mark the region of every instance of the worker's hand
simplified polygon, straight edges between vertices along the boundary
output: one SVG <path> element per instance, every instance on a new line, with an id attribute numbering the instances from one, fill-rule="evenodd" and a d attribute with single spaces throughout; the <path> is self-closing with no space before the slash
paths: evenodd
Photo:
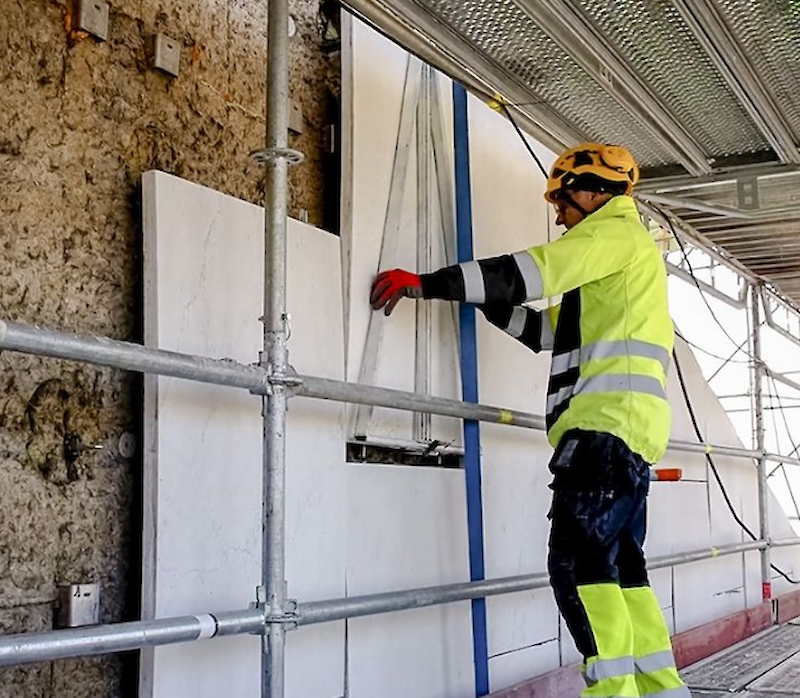
<path id="1" fill-rule="evenodd" d="M 400 269 L 395 269 L 379 273 L 373 283 L 370 296 L 370 302 L 373 309 L 377 310 L 385 306 L 385 315 L 389 316 L 402 297 L 421 298 L 422 294 L 421 280 L 419 275 Z"/>

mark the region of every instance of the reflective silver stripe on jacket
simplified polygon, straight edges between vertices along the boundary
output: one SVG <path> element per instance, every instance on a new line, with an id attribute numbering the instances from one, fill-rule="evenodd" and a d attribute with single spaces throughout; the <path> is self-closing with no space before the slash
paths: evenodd
<path id="1" fill-rule="evenodd" d="M 599 659 L 587 665 L 583 673 L 585 679 L 590 685 L 602 680 L 606 679 L 634 674 L 635 668 L 633 656 L 611 659 Z"/>
<path id="2" fill-rule="evenodd" d="M 636 672 L 646 674 L 669 668 L 675 668 L 675 663 L 673 654 L 671 650 L 665 650 L 640 657 L 634 658 Z"/>
<path id="3" fill-rule="evenodd" d="M 543 280 L 539 269 L 536 263 L 527 251 L 523 251 L 512 254 L 512 256 L 524 281 L 526 301 L 537 300 L 543 298 Z"/>
<path id="4" fill-rule="evenodd" d="M 521 336 L 525 329 L 527 317 L 527 311 L 525 307 L 517 306 L 513 308 L 510 320 L 505 330 L 508 334 L 515 338 L 519 338 Z"/>
<path id="5" fill-rule="evenodd" d="M 577 349 L 570 352 L 554 356 L 551 363 L 551 370 L 550 375 L 555 376 L 567 372 L 567 371 L 580 365 L 580 350 Z"/>
<path id="6" fill-rule="evenodd" d="M 545 310 L 541 315 L 540 345 L 542 350 L 552 350 L 554 346 L 554 333 L 551 322 L 549 310 Z"/>
<path id="7" fill-rule="evenodd" d="M 634 374 L 603 374 L 586 378 L 582 378 L 577 381 L 574 392 L 575 395 L 583 393 L 619 392 L 635 392 L 647 394 L 666 400 L 666 393 L 659 380 L 654 377 Z"/>
<path id="8" fill-rule="evenodd" d="M 575 385 L 571 386 L 567 386 L 562 388 L 556 393 L 549 394 L 547 398 L 546 411 L 548 415 L 551 414 L 556 407 L 573 395 Z"/>
<path id="9" fill-rule="evenodd" d="M 666 400 L 666 393 L 659 380 L 650 376 L 631 374 L 603 374 L 586 378 L 579 378 L 574 387 L 568 386 L 555 393 L 548 395 L 547 404 L 547 413 L 549 414 L 559 405 L 570 397 L 581 394 L 612 392 L 633 392 L 647 394 Z"/>
<path id="10" fill-rule="evenodd" d="M 484 304 L 486 300 L 486 295 L 483 276 L 478 261 L 470 261 L 460 265 L 463 277 L 465 294 L 465 303 Z"/>
<path id="11" fill-rule="evenodd" d="M 624 340 L 605 340 L 596 342 L 581 349 L 580 361 L 584 363 L 593 360 L 615 357 L 631 357 L 652 359 L 660 362 L 666 374 L 670 363 L 670 353 L 662 346 L 641 340 L 631 339 Z"/>
<path id="12" fill-rule="evenodd" d="M 570 352 L 554 356 L 551 366 L 551 375 L 558 375 L 587 362 L 594 360 L 616 357 L 644 358 L 656 360 L 660 362 L 666 374 L 670 363 L 670 354 L 663 346 L 640 340 L 628 339 L 626 340 L 602 340 Z"/>

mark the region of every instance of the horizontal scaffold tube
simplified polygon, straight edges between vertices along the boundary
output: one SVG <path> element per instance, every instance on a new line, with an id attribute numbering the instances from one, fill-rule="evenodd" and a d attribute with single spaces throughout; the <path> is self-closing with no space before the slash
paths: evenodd
<path id="1" fill-rule="evenodd" d="M 187 642 L 229 635 L 261 633 L 266 623 L 263 613 L 256 608 L 240 611 L 94 626 L 32 634 L 22 634 L 0 637 L 0 667 L 124 651 L 145 647 Z M 344 619 L 426 607 L 490 596 L 540 589 L 548 586 L 548 574 L 534 574 L 433 587 L 299 604 L 295 613 L 287 616 L 280 621 L 293 621 L 301 626 Z M 766 541 L 747 542 L 652 558 L 648 566 L 651 570 L 695 562 L 766 547 Z M 776 546 L 800 545 L 800 538 L 775 541 Z"/>
<path id="2" fill-rule="evenodd" d="M 0 320 L 0 349 L 84 362 L 121 369 L 246 389 L 261 396 L 270 390 L 270 377 L 262 367 L 242 364 L 231 360 L 217 359 L 145 347 L 141 345 L 97 336 L 83 336 Z M 384 388 L 310 376 L 298 375 L 295 379 L 298 395 L 316 398 L 509 425 L 544 431 L 545 419 L 541 416 L 525 412 Z M 729 446 L 673 440 L 669 441 L 669 450 L 677 452 L 706 453 L 756 460 L 761 454 L 757 451 Z M 800 459 L 768 455 L 771 460 L 800 465 Z"/>
<path id="3" fill-rule="evenodd" d="M 31 634 L 22 634 L 0 637 L 0 667 L 125 651 L 154 646 L 188 642 L 215 637 L 263 632 L 265 621 L 263 612 L 256 608 L 239 611 L 102 625 L 76 628 Z"/>
<path id="4" fill-rule="evenodd" d="M 798 544 L 798 538 L 785 538 L 781 539 L 770 539 L 770 548 L 780 547 L 784 547 L 793 546 Z"/>
<path id="5" fill-rule="evenodd" d="M 548 574 L 536 574 L 433 587 L 300 604 L 297 610 L 298 624 L 303 625 L 327 622 L 349 618 L 393 612 L 496 595 L 539 589 L 549 585 Z M 752 541 L 747 543 L 735 544 L 652 558 L 647 567 L 652 570 L 743 552 L 762 549 L 768 545 L 765 541 Z M 800 545 L 800 537 L 794 543 Z"/>

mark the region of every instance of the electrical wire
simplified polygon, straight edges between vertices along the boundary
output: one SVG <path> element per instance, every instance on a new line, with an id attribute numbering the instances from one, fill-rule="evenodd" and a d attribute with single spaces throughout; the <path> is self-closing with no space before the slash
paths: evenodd
<path id="1" fill-rule="evenodd" d="M 777 393 L 773 394 L 767 391 L 767 395 L 769 399 L 769 404 L 775 437 L 776 446 L 777 452 L 781 452 L 781 445 L 778 433 L 778 427 L 773 400 L 778 400 L 778 406 L 784 419 L 788 437 L 791 444 L 794 445 L 792 437 L 783 411 L 783 407 L 780 404 L 780 397 Z M 785 480 L 788 494 L 797 515 L 798 520 L 800 521 L 800 508 L 796 498 L 784 463 L 780 463 L 773 473 L 780 468 Z M 774 384 L 774 377 L 772 379 Z"/>
<path id="2" fill-rule="evenodd" d="M 738 515 L 732 503 L 716 466 L 710 454 L 706 453 L 705 458 L 719 487 L 724 500 L 733 518 L 740 528 L 754 540 L 759 540 L 755 534 Z M 697 438 L 702 443 L 706 442 L 699 427 L 684 379 L 677 353 L 673 351 L 673 356 L 680 385 L 691 421 Z M 770 567 L 788 582 L 794 585 L 800 584 L 800 580 L 794 580 L 782 569 L 771 563 Z"/>
<path id="3" fill-rule="evenodd" d="M 740 347 L 739 343 L 732 337 L 717 317 L 700 285 L 690 261 L 683 242 L 677 233 L 670 217 L 666 215 L 663 210 L 651 203 L 650 206 L 655 210 L 659 212 L 669 225 L 673 236 L 680 248 L 685 262 L 689 270 L 689 274 L 698 290 L 703 301 L 715 322 L 726 336 L 737 349 L 737 353 L 740 351 L 753 360 L 753 356 L 744 349 Z"/>
<path id="4" fill-rule="evenodd" d="M 800 449 L 800 445 L 796 444 L 792 436 L 792 435 L 780 395 L 778 391 L 777 381 L 769 370 L 767 370 L 767 374 L 772 382 L 773 388 L 775 392 L 774 396 L 777 402 L 786 430 L 788 439 L 793 449 L 789 457 L 790 457 L 797 453 Z"/>
<path id="5" fill-rule="evenodd" d="M 754 361 L 754 357 L 737 343 L 722 324 L 708 301 L 691 265 L 683 243 L 676 231 L 671 219 L 657 206 L 652 207 L 659 212 L 669 224 L 673 236 L 678 243 L 692 279 L 713 319 L 727 337 L 738 350 L 734 354 L 740 351 Z M 710 454 L 704 454 L 731 515 L 739 526 L 754 540 L 759 539 L 737 514 L 714 462 Z M 683 396 L 697 437 L 701 444 L 705 442 L 698 425 L 677 357 L 677 353 L 673 351 L 673 355 Z M 794 585 L 800 585 L 800 580 L 793 579 L 782 569 L 771 563 L 770 567 L 788 582 Z M 781 406 L 781 413 L 785 421 L 787 419 Z M 786 423 L 788 431 L 788 420 Z"/>
<path id="6" fill-rule="evenodd" d="M 734 363 L 744 365 L 749 365 L 751 361 L 747 360 L 735 359 L 731 357 L 724 357 L 709 351 L 701 347 L 690 340 L 676 330 L 675 334 L 687 344 L 693 348 L 711 357 L 725 362 L 726 363 Z"/>
<path id="7" fill-rule="evenodd" d="M 670 218 L 659 208 L 653 204 L 653 208 L 659 212 L 669 224 L 671 231 L 681 250 L 684 259 L 689 269 L 690 275 L 713 319 L 727 337 L 737 349 L 736 353 L 741 350 L 751 360 L 756 360 L 751 354 L 743 349 L 731 336 L 716 315 L 699 283 L 685 249 L 683 242 L 678 235 Z M 710 467 L 728 508 L 735 521 L 754 541 L 758 539 L 736 513 L 723 482 L 710 454 L 705 454 Z M 688 393 L 683 378 L 676 353 L 673 352 L 675 362 L 682 391 L 697 438 L 703 444 L 704 439 L 697 423 Z M 771 563 L 770 567 L 788 582 L 794 585 L 800 585 L 800 580 L 793 579 L 783 570 Z M 778 397 L 778 404 L 788 432 L 789 427 L 784 410 Z M 797 452 L 798 448 L 792 441 L 793 453 Z M 770 376 L 777 392 L 777 387 L 774 377 Z M 791 442 L 791 434 L 789 436 Z"/>

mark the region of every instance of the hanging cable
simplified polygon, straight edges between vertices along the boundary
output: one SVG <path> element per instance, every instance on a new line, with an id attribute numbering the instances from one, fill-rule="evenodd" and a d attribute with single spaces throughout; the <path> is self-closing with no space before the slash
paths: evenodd
<path id="1" fill-rule="evenodd" d="M 678 235 L 670 218 L 658 207 L 653 206 L 668 222 L 673 236 L 680 246 L 683 257 L 689 269 L 690 275 L 713 319 L 727 337 L 737 348 L 737 352 L 741 351 L 753 361 L 754 357 L 748 352 L 741 348 L 728 332 L 717 317 L 697 279 L 686 252 L 684 244 Z M 732 516 L 736 522 L 754 541 L 757 537 L 737 514 L 714 462 L 709 454 L 704 454 L 723 496 L 725 502 Z M 705 442 L 696 419 L 689 395 L 684 380 L 676 352 L 672 351 L 681 388 L 694 430 L 698 439 L 701 443 Z M 800 580 L 794 580 L 786 572 L 772 563 L 770 567 L 788 582 L 794 585 L 800 584 Z M 785 421 L 785 415 L 781 409 Z"/>
<path id="2" fill-rule="evenodd" d="M 793 438 L 781 399 L 776 380 L 772 374 L 771 371 L 767 370 L 767 374 L 772 382 L 774 393 L 786 430 L 788 439 L 793 449 L 789 457 L 791 457 L 800 450 L 800 445 L 796 444 Z"/>
<path id="3" fill-rule="evenodd" d="M 676 329 L 675 334 L 687 344 L 693 348 L 705 354 L 710 357 L 723 361 L 725 364 L 732 363 L 743 365 L 750 365 L 750 360 L 733 359 L 732 357 L 724 357 L 709 351 L 691 341 L 679 332 Z"/>
<path id="4" fill-rule="evenodd" d="M 759 540 L 755 534 L 738 515 L 732 503 L 714 462 L 710 454 L 706 453 L 705 458 L 719 487 L 724 500 L 732 516 L 741 529 L 754 540 Z M 701 443 L 706 443 L 700 429 L 694 412 L 677 355 L 677 352 L 673 351 L 673 356 L 680 385 L 687 408 L 696 436 Z M 794 585 L 800 584 L 800 580 L 794 580 L 784 571 L 772 563 L 770 567 L 788 582 Z"/>
<path id="5" fill-rule="evenodd" d="M 684 260 L 689 270 L 689 274 L 698 290 L 703 301 L 715 322 L 726 336 L 738 350 L 746 355 L 752 360 L 754 358 L 745 350 L 739 344 L 729 333 L 717 317 L 710 304 L 697 278 L 694 270 L 688 257 L 683 241 L 677 233 L 670 217 L 666 215 L 663 210 L 651 203 L 650 206 L 659 213 L 666 220 L 670 227 L 673 236 L 680 248 Z"/>
<path id="6" fill-rule="evenodd" d="M 541 161 L 532 148 L 514 119 L 504 101 L 499 101 L 499 103 L 504 112 L 516 131 L 523 143 L 530 154 L 535 161 L 544 177 L 548 179 L 548 174 Z"/>

